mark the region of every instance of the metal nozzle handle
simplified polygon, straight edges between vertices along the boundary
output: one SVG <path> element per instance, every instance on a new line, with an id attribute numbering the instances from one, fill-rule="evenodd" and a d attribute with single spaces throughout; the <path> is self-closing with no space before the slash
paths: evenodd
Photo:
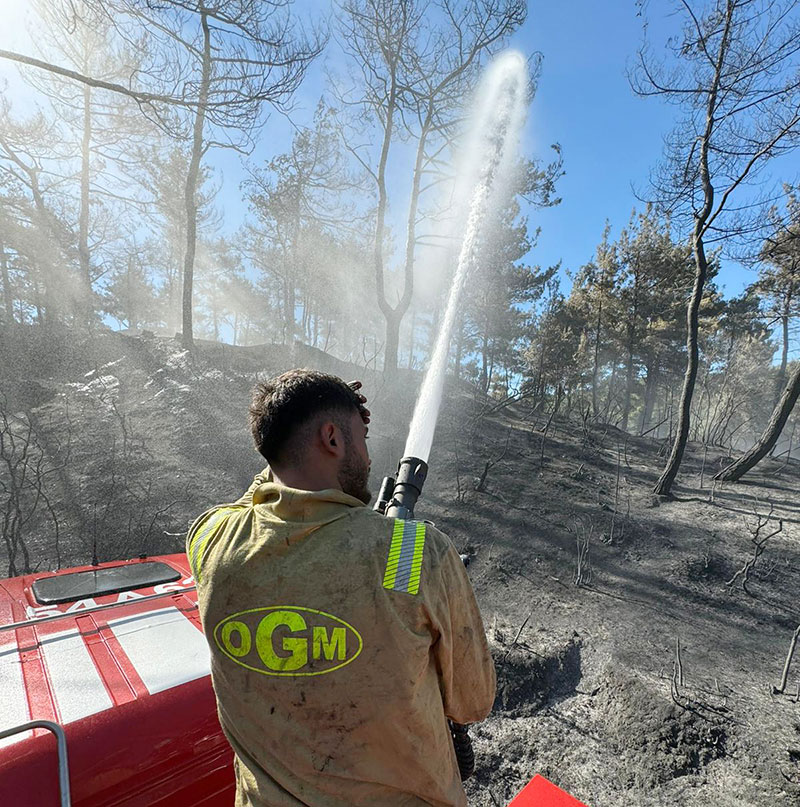
<path id="1" fill-rule="evenodd" d="M 383 479 L 378 496 L 373 509 L 380 514 L 385 515 L 387 506 L 392 498 L 395 485 L 395 478 L 388 476 Z"/>
<path id="2" fill-rule="evenodd" d="M 392 497 L 385 509 L 385 516 L 404 519 L 410 519 L 414 517 L 414 510 L 417 500 L 421 494 L 427 476 L 428 466 L 424 460 L 414 457 L 403 457 L 399 463 Z"/>

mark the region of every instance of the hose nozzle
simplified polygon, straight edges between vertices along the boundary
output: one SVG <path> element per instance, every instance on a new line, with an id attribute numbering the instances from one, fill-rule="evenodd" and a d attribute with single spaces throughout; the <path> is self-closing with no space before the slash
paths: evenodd
<path id="1" fill-rule="evenodd" d="M 415 505 L 421 493 L 428 471 L 428 465 L 424 460 L 414 457 L 403 457 L 399 463 L 391 499 L 385 507 L 385 515 L 392 518 L 413 519 Z"/>

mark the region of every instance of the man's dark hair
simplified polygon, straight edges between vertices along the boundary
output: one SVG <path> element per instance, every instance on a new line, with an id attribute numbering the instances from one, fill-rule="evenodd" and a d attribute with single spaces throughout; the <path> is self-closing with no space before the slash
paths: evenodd
<path id="1" fill-rule="evenodd" d="M 363 407 L 357 393 L 345 382 L 336 376 L 308 369 L 293 369 L 254 387 L 252 401 L 249 411 L 249 422 L 255 445 L 260 454 L 271 464 L 286 460 L 286 449 L 292 438 L 296 437 L 300 428 L 319 414 L 343 415 L 336 423 L 345 431 L 349 431 L 346 417 L 354 411 L 361 412 Z"/>

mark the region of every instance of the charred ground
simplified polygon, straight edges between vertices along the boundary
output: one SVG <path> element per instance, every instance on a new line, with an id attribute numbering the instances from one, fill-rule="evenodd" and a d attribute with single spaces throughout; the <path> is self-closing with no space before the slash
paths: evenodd
<path id="1" fill-rule="evenodd" d="M 800 623 L 800 464 L 768 461 L 744 484 L 712 487 L 711 477 L 725 459 L 717 449 L 692 446 L 673 502 L 649 493 L 664 463 L 664 442 L 627 435 L 608 425 L 566 421 L 516 405 L 501 407 L 465 386 L 449 385 L 431 460 L 431 473 L 417 513 L 438 523 L 471 558 L 470 572 L 480 601 L 498 669 L 498 692 L 493 716 L 473 730 L 479 770 L 467 788 L 473 805 L 504 804 L 538 771 L 593 807 L 623 805 L 800 805 L 800 656 L 790 670 L 785 694 L 775 694 L 793 631 Z M 25 341 L 5 351 L 0 363 L 5 415 L 28 447 L 28 492 L 19 500 L 25 522 L 14 562 L 40 569 L 180 550 L 188 523 L 210 505 L 236 497 L 261 465 L 244 426 L 249 391 L 256 378 L 294 366 L 312 366 L 363 381 L 374 417 L 370 430 L 374 488 L 400 457 L 419 377 L 409 372 L 390 385 L 374 370 L 348 366 L 312 348 L 201 346 L 192 358 L 171 340 L 108 333 L 89 340 Z M 741 577 L 727 585 L 751 558 L 757 515 L 771 516 L 757 538 L 784 528 L 767 542 L 744 591 Z M 44 495 L 33 509 L 37 484 Z"/>

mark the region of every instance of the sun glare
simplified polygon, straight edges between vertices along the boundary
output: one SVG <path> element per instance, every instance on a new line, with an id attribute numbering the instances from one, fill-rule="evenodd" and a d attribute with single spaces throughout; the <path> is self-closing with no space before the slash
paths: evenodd
<path id="1" fill-rule="evenodd" d="M 2 0 L 2 24 L 0 28 L 0 48 L 7 50 L 20 51 L 29 46 L 31 38 L 28 28 L 28 21 L 35 15 L 29 0 Z"/>

